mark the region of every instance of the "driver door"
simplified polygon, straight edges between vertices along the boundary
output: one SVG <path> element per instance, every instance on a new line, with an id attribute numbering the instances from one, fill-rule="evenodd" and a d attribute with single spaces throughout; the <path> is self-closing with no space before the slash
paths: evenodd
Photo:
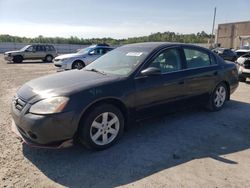
<path id="1" fill-rule="evenodd" d="M 35 46 L 32 46 L 28 47 L 25 51 L 24 55 L 24 59 L 32 59 L 33 58 L 36 51 L 36 50 Z"/>
<path id="2" fill-rule="evenodd" d="M 183 63 L 181 53 L 181 49 L 177 48 L 161 50 L 143 70 L 149 67 L 154 67 L 160 69 L 161 74 L 157 75 L 141 76 L 140 75 L 135 78 L 136 94 L 136 112 L 137 118 L 142 119 L 146 117 L 149 117 L 156 113 L 164 113 L 176 107 L 181 104 L 180 101 L 185 97 L 184 86 L 184 79 L 182 70 L 183 68 Z"/>

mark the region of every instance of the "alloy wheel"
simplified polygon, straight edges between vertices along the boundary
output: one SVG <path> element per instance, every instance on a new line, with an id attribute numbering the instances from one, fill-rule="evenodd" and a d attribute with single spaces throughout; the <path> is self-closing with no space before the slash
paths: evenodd
<path id="1" fill-rule="evenodd" d="M 90 136 L 93 142 L 98 145 L 106 145 L 112 142 L 117 136 L 119 132 L 120 124 L 118 117 L 113 113 L 111 112 L 105 112 L 96 117 L 91 125 L 90 132 Z"/>
<path id="2" fill-rule="evenodd" d="M 225 87 L 221 86 L 219 86 L 216 91 L 215 93 L 214 102 L 214 103 L 217 108 L 221 108 L 219 107 L 223 106 L 224 103 L 226 99 L 226 91 Z"/>

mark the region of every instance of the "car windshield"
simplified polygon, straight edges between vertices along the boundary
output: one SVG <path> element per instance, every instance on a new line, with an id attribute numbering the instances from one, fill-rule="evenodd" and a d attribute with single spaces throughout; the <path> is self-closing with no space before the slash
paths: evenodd
<path id="1" fill-rule="evenodd" d="M 150 52 L 151 50 L 150 48 L 142 47 L 130 47 L 125 46 L 123 47 L 117 48 L 99 58 L 92 63 L 87 66 L 86 67 L 87 70 L 96 70 L 103 73 L 119 75 L 124 76 L 128 75 L 134 71 L 138 66 L 138 65 L 142 63 Z"/>
<path id="2" fill-rule="evenodd" d="M 83 49 L 82 49 L 77 52 L 79 54 L 84 54 L 89 53 L 89 51 L 93 48 L 88 47 Z"/>
<path id="3" fill-rule="evenodd" d="M 28 45 L 20 49 L 20 51 L 24 51 L 32 45 Z"/>

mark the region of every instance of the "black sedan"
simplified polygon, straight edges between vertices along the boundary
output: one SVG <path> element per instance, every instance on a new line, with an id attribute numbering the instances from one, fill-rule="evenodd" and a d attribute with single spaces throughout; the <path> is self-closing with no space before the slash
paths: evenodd
<path id="1" fill-rule="evenodd" d="M 122 135 L 125 128 L 132 124 L 133 120 L 140 120 L 161 114 L 165 114 L 190 105 L 203 105 L 212 111 L 217 111 L 223 108 L 226 101 L 230 99 L 230 94 L 234 92 L 238 85 L 238 73 L 234 63 L 226 62 L 220 57 L 207 49 L 191 45 L 174 43 L 141 43 L 122 46 L 103 56 L 81 70 L 76 70 L 58 73 L 32 80 L 23 85 L 18 91 L 13 100 L 12 105 L 13 128 L 22 138 L 27 143 L 34 146 L 59 148 L 69 146 L 75 138 L 79 139 L 86 147 L 94 149 L 104 149 L 115 143 Z"/>

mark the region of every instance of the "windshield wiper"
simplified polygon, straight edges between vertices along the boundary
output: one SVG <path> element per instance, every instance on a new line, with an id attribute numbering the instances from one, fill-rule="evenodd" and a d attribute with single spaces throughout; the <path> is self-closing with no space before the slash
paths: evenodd
<path id="1" fill-rule="evenodd" d="M 92 69 L 94 68 L 90 69 L 85 69 L 86 71 L 90 71 L 102 74 L 103 75 L 107 75 L 105 73 L 96 69 Z"/>

